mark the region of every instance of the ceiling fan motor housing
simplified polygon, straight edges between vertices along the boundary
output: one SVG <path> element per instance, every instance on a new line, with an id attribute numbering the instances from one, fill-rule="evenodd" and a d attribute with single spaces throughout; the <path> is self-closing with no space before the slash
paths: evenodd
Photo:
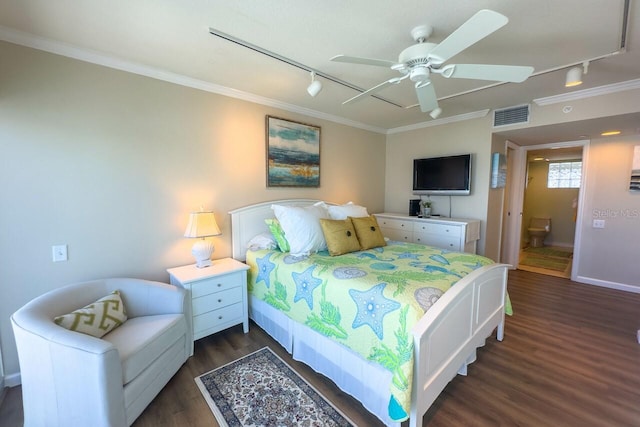
<path id="1" fill-rule="evenodd" d="M 428 55 L 437 45 L 433 43 L 420 43 L 411 46 L 405 49 L 400 53 L 399 58 L 399 62 L 406 64 L 410 68 L 417 65 L 427 65 L 429 61 Z"/>

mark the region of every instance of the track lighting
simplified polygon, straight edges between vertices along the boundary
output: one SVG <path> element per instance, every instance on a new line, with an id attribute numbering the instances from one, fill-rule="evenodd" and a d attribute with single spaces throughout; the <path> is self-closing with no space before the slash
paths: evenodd
<path id="1" fill-rule="evenodd" d="M 315 72 L 311 72 L 311 84 L 308 86 L 307 91 L 312 97 L 315 97 L 322 89 L 322 84 L 319 80 L 315 80 Z"/>
<path id="2" fill-rule="evenodd" d="M 440 115 L 442 112 L 442 110 L 439 106 L 431 111 L 429 115 L 433 118 L 431 119 L 437 119 Z"/>
<path id="3" fill-rule="evenodd" d="M 571 68 L 567 71 L 566 78 L 565 87 L 573 87 L 582 84 L 582 75 L 587 74 L 589 62 L 585 61 L 582 65 L 582 69 L 579 65 Z"/>

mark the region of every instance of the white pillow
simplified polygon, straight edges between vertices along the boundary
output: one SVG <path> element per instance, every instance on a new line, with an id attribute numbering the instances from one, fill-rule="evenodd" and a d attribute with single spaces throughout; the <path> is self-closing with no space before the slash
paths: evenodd
<path id="1" fill-rule="evenodd" d="M 365 207 L 357 205 L 352 202 L 349 202 L 343 205 L 333 206 L 328 206 L 328 210 L 330 218 L 336 220 L 343 220 L 348 218 L 346 217 L 365 217 L 369 216 L 367 209 Z"/>
<path id="2" fill-rule="evenodd" d="M 248 250 L 255 251 L 265 249 L 273 249 L 277 248 L 277 244 L 274 238 L 271 233 L 262 233 L 253 237 L 247 244 Z"/>
<path id="3" fill-rule="evenodd" d="M 326 243 L 320 223 L 320 218 L 329 218 L 325 202 L 319 202 L 313 205 L 303 207 L 276 205 L 271 206 L 285 234 L 290 247 L 290 254 L 294 256 L 303 256 L 323 250 L 327 249 Z"/>

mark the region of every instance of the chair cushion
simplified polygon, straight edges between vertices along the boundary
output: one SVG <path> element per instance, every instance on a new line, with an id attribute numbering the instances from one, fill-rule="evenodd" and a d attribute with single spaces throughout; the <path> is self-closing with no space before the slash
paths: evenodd
<path id="1" fill-rule="evenodd" d="M 119 291 L 115 290 L 110 294 L 80 309 L 76 310 L 71 313 L 55 317 L 54 319 L 55 323 L 70 330 L 87 334 L 99 338 L 103 336 L 119 326 L 127 320 L 127 314 Z"/>
<path id="2" fill-rule="evenodd" d="M 162 315 L 144 316 L 129 319 L 118 328 L 103 337 L 103 339 L 110 342 L 118 349 L 121 362 L 122 362 L 123 384 L 127 384 L 134 379 L 157 358 L 175 343 L 185 333 L 186 325 L 184 314 L 166 314 Z"/>

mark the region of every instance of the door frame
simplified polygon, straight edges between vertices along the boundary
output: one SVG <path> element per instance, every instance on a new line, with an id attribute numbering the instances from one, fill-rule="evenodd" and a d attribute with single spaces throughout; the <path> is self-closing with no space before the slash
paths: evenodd
<path id="1" fill-rule="evenodd" d="M 508 187 L 509 194 L 505 196 L 509 205 L 503 212 L 503 235 L 505 251 L 501 255 L 501 262 L 510 263 L 515 269 L 518 264 L 522 233 L 522 218 L 524 203 L 524 195 L 527 171 L 527 155 L 529 151 L 545 149 L 576 147 L 582 146 L 582 164 L 581 185 L 578 194 L 578 198 L 575 229 L 573 262 L 571 272 L 571 280 L 577 281 L 579 265 L 582 223 L 585 195 L 587 191 L 588 157 L 590 140 L 577 140 L 571 141 L 534 145 L 521 146 L 507 140 L 507 149 L 512 149 L 514 154 L 513 173 L 507 176 L 514 181 Z M 508 212 L 512 212 L 510 221 Z M 518 212 L 514 219 L 513 212 Z"/>

